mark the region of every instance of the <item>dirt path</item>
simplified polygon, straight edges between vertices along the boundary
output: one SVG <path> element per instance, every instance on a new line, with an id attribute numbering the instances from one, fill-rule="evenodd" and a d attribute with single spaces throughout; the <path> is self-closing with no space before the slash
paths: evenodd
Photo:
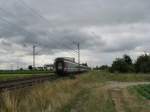
<path id="1" fill-rule="evenodd" d="M 106 87 L 110 89 L 114 89 L 119 88 L 117 89 L 121 88 L 119 89 L 125 88 L 129 86 L 132 86 L 146 84 L 150 84 L 150 82 L 119 82 L 113 81 L 109 81 L 106 85 Z"/>
<path id="2" fill-rule="evenodd" d="M 137 103 L 134 95 L 132 96 L 128 91 L 126 88 L 126 87 L 131 86 L 143 84 L 150 84 L 150 82 L 115 82 L 111 81 L 113 82 L 106 82 L 105 84 L 97 83 L 91 83 L 83 85 L 82 85 L 83 87 L 79 93 L 75 96 L 70 103 L 64 106 L 64 108 L 62 108 L 62 112 L 150 112 L 143 109 L 143 108 L 141 109 L 142 105 Z M 141 107 L 139 107 L 140 105 Z"/>
<path id="3" fill-rule="evenodd" d="M 124 99 L 122 93 L 122 91 L 118 89 L 114 90 L 110 90 L 111 97 L 115 105 L 115 108 L 117 112 L 125 112 L 124 103 Z"/>
<path id="4" fill-rule="evenodd" d="M 132 86 L 144 84 L 150 84 L 150 82 L 108 82 L 108 84 L 106 84 L 105 88 L 107 88 L 110 92 L 112 99 L 115 105 L 115 108 L 117 112 L 123 112 L 130 111 L 130 109 L 131 108 L 127 107 L 126 102 L 127 101 L 130 99 L 125 99 L 125 96 L 123 94 L 122 88 L 123 89 L 129 86 Z"/>

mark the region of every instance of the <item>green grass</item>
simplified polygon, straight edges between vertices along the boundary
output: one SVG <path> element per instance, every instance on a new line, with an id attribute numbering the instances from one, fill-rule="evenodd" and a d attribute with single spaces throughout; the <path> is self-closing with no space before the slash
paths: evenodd
<path id="1" fill-rule="evenodd" d="M 140 85 L 136 86 L 131 86 L 127 88 L 128 90 L 128 91 L 132 97 L 135 97 L 133 98 L 129 98 L 134 100 L 127 106 L 133 107 L 131 109 L 132 111 L 130 112 L 149 112 L 150 110 L 150 106 L 149 99 L 150 98 L 146 97 L 150 95 L 146 94 L 145 93 L 141 88 L 141 86 L 144 87 L 142 86 L 146 87 L 144 86 L 150 86 L 148 85 Z"/>
<path id="2" fill-rule="evenodd" d="M 102 71 L 92 71 L 87 74 L 88 76 L 87 78 L 84 74 L 85 78 L 84 77 L 85 81 L 90 82 L 96 82 L 94 81 L 99 82 L 113 81 L 128 82 L 133 82 L 146 81 L 150 81 L 150 74 L 143 74 L 129 73 L 125 74 L 119 73 L 113 73 Z"/>
<path id="3" fill-rule="evenodd" d="M 3 74 L 5 75 L 0 75 L 0 81 L 12 80 L 12 79 L 25 78 L 34 76 L 43 75 L 41 74 L 36 74 L 38 75 L 32 74 Z M 46 75 L 45 73 L 44 75 Z"/>
<path id="4" fill-rule="evenodd" d="M 33 74 L 46 73 L 51 73 L 53 71 L 47 71 L 33 70 L 0 70 L 0 75 L 3 74 Z"/>
<path id="5" fill-rule="evenodd" d="M 100 89 L 96 88 L 85 88 L 81 90 L 71 101 L 71 102 L 63 107 L 61 111 L 60 109 L 59 112 L 69 112 L 73 111 L 82 112 L 100 112 L 98 111 L 103 112 L 116 112 L 116 110 L 115 110 L 113 102 L 107 91 L 103 92 L 100 92 Z"/>
<path id="6" fill-rule="evenodd" d="M 117 73 L 113 73 L 102 71 L 92 71 L 88 73 L 84 73 L 89 77 L 83 77 L 83 81 L 92 82 L 99 82 L 114 81 L 128 82 L 145 81 L 150 81 L 150 74 L 139 74 L 131 73 L 125 74 Z M 37 71 L 21 70 L 23 71 L 20 70 L 16 71 L 0 71 L 0 80 L 5 80 L 15 78 L 27 77 L 35 75 L 46 74 L 48 74 L 52 72 L 53 71 Z"/>
<path id="7" fill-rule="evenodd" d="M 33 87 L 20 90 L 12 91 L 13 92 L 7 91 L 3 93 L 0 93 L 0 112 L 76 112 L 116 112 L 115 104 L 111 93 L 109 89 L 107 88 L 106 87 L 107 81 L 122 81 L 129 82 L 144 81 L 148 81 L 150 80 L 150 76 L 145 74 L 113 74 L 108 72 L 100 71 L 90 71 L 92 72 L 85 73 L 74 78 L 68 79 L 70 78 L 62 78 L 52 82 L 47 82 L 43 84 L 37 85 Z M 127 107 L 131 106 L 132 102 L 127 102 Z M 123 94 L 119 94 L 122 95 L 118 98 L 124 98 Z M 130 112 L 138 112 L 133 109 L 131 110 L 134 110 Z M 124 105 L 126 108 L 126 103 L 123 103 L 123 107 Z M 20 74 L 13 74 L 15 75 L 19 75 L 20 77 Z M 135 109 L 139 109 L 140 108 L 135 107 Z M 124 95 L 127 97 L 125 99 L 129 96 Z"/>
<path id="8" fill-rule="evenodd" d="M 9 80 L 18 78 L 22 78 L 34 76 L 42 75 L 46 75 L 51 74 L 51 71 L 36 71 L 22 70 L 17 70 L 15 71 L 0 71 L 0 81 Z"/>
<path id="9" fill-rule="evenodd" d="M 89 77 L 90 79 L 90 74 L 83 74 L 74 79 L 60 79 L 54 82 L 50 82 L 33 87 L 30 89 L 25 89 L 12 92 L 7 91 L 0 95 L 0 102 L 1 100 L 0 107 L 0 111 L 3 112 L 69 112 L 74 110 L 78 111 L 87 112 L 99 112 L 100 109 L 103 112 L 115 112 L 114 105 L 107 91 L 103 91 L 102 88 L 104 84 L 99 82 L 100 83 L 96 82 L 90 83 L 85 81 L 85 77 Z"/>
<path id="10" fill-rule="evenodd" d="M 140 86 L 136 86 L 132 87 L 136 90 L 136 92 L 142 96 L 143 97 L 149 100 L 150 100 L 150 85 L 138 85 Z"/>

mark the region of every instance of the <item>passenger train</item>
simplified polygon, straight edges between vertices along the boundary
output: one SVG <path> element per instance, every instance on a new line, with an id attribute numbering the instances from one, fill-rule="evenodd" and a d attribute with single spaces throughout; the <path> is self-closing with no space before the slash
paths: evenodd
<path id="1" fill-rule="evenodd" d="M 76 63 L 74 58 L 68 58 L 62 57 L 60 58 L 56 58 L 54 64 L 54 69 L 57 74 L 60 75 L 72 74 L 77 73 L 86 72 L 90 70 L 90 68 L 88 66 L 80 65 L 77 63 Z"/>

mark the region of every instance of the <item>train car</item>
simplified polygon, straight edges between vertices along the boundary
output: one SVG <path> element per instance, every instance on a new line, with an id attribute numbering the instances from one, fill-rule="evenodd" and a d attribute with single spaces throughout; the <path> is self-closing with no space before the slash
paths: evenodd
<path id="1" fill-rule="evenodd" d="M 68 74 L 79 73 L 89 71 L 89 67 L 81 65 L 80 65 L 77 63 L 76 63 L 74 58 L 67 58 L 61 57 L 63 58 L 56 58 L 54 63 L 54 67 L 55 71 L 58 75 L 64 75 Z"/>

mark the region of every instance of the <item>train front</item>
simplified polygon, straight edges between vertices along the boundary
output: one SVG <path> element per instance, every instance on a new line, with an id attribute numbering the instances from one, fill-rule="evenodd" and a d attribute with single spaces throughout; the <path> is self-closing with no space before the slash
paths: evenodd
<path id="1" fill-rule="evenodd" d="M 65 64 L 64 66 L 64 60 L 62 58 L 59 58 L 55 59 L 55 61 L 54 66 L 56 74 L 61 75 L 65 74 L 64 73 L 64 68 Z"/>

